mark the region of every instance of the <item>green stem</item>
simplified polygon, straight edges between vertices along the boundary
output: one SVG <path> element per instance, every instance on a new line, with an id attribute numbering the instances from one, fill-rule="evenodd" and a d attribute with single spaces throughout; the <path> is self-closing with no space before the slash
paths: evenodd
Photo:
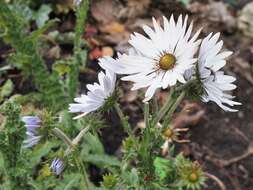
<path id="1" fill-rule="evenodd" d="M 176 109 L 179 105 L 183 99 L 185 97 L 186 93 L 185 91 L 182 91 L 180 95 L 179 95 L 174 103 L 171 107 L 166 115 L 165 119 L 164 120 L 163 127 L 167 127 L 167 126 L 170 122 L 172 118 L 172 114 L 174 113 Z"/>
<path id="2" fill-rule="evenodd" d="M 58 128 L 54 128 L 52 131 L 54 136 L 55 136 L 61 139 L 68 147 L 72 148 L 73 145 L 71 139 L 62 131 Z"/>
<path id="3" fill-rule="evenodd" d="M 141 144 L 142 144 L 142 149 L 141 153 L 143 164 L 144 170 L 145 175 L 151 175 L 152 173 L 152 168 L 153 160 L 151 154 L 153 148 L 152 145 L 152 127 L 149 122 L 149 105 L 150 104 L 146 103 L 144 105 L 144 115 L 145 127 L 143 133 L 143 140 Z"/>
<path id="4" fill-rule="evenodd" d="M 89 0 L 85 0 L 77 7 L 76 16 L 76 24 L 75 31 L 74 48 L 74 52 L 76 53 L 80 51 L 81 49 L 81 45 L 82 41 L 81 37 L 83 34 L 86 21 L 87 17 L 87 15 L 89 7 Z"/>
<path id="5" fill-rule="evenodd" d="M 82 50 L 82 45 L 83 39 L 82 41 L 82 36 L 84 32 L 84 29 L 87 17 L 87 14 L 89 6 L 89 2 L 88 0 L 84 0 L 77 8 L 76 13 L 76 25 L 75 29 L 74 48 L 74 60 L 72 60 L 71 65 L 71 70 L 70 70 L 67 82 L 68 88 L 69 101 L 71 102 L 75 96 L 77 89 L 78 83 L 78 79 L 80 68 L 80 67 L 83 63 L 82 62 L 84 61 L 82 57 L 83 57 L 85 52 L 83 51 Z"/>
<path id="6" fill-rule="evenodd" d="M 192 84 L 196 82 L 196 78 L 193 78 L 186 83 L 176 88 L 175 91 L 179 92 L 184 90 Z"/>
<path id="7" fill-rule="evenodd" d="M 158 105 L 158 100 L 157 96 L 154 96 L 152 103 L 154 103 L 152 105 L 152 109 L 153 113 L 157 113 L 159 108 Z"/>
<path id="8" fill-rule="evenodd" d="M 172 87 L 170 91 L 170 94 L 162 108 L 161 108 L 153 120 L 152 125 L 153 126 L 155 126 L 163 117 L 167 112 L 168 110 L 171 106 L 173 102 L 173 98 L 172 97 L 174 93 L 174 88 Z"/>
<path id="9" fill-rule="evenodd" d="M 149 105 L 150 104 L 146 103 L 144 105 L 144 115 L 145 127 L 148 128 L 149 126 Z"/>
<path id="10" fill-rule="evenodd" d="M 88 176 L 84 165 L 83 163 L 76 154 L 75 152 L 74 154 L 74 158 L 76 165 L 78 168 L 80 173 L 82 174 L 84 183 L 85 187 L 84 185 L 84 190 L 88 190 L 92 189 L 90 188 Z"/>
<path id="11" fill-rule="evenodd" d="M 114 107 L 120 119 L 121 123 L 122 124 L 125 131 L 130 135 L 131 133 L 131 128 L 128 122 L 128 120 L 126 116 L 124 116 L 124 114 L 120 107 L 118 103 L 116 103 L 115 102 Z"/>

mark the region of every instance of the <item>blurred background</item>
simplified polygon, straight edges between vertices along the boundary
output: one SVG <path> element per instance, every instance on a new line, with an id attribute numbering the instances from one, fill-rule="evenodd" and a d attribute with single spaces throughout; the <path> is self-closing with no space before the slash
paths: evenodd
<path id="1" fill-rule="evenodd" d="M 238 86 L 234 93 L 236 100 L 242 103 L 237 113 L 226 113 L 213 103 L 206 105 L 196 102 L 185 100 L 181 106 L 190 110 L 189 112 L 177 112 L 173 121 L 175 125 L 182 127 L 191 127 L 191 132 L 184 138 L 191 139 L 190 143 L 177 145 L 177 150 L 182 151 L 193 160 L 197 160 L 203 165 L 204 169 L 220 178 L 229 190 L 253 190 L 253 75 L 253 0 L 222 0 L 218 1 L 212 0 L 91 0 L 86 27 L 84 29 L 83 42 L 88 50 L 87 67 L 83 68 L 79 76 L 80 86 L 80 93 L 85 91 L 86 84 L 96 81 L 97 73 L 100 69 L 97 63 L 97 59 L 105 55 L 116 56 L 116 52 L 126 52 L 129 47 L 128 41 L 130 34 L 134 31 L 142 33 L 142 24 L 152 25 L 152 16 L 161 20 L 164 14 L 168 18 L 172 14 L 177 18 L 180 14 L 184 15 L 189 14 L 190 20 L 194 20 L 194 30 L 202 29 L 201 38 L 212 32 L 221 32 L 221 38 L 224 42 L 224 48 L 234 51 L 225 68 L 225 72 L 237 78 L 236 85 Z M 40 52 L 46 62 L 50 71 L 55 60 L 70 57 L 73 52 L 73 46 L 75 19 L 72 0 L 20 0 L 16 7 L 27 20 L 31 31 L 42 26 L 49 20 L 58 18 L 57 25 L 44 35 L 47 43 L 42 43 Z M 0 41 L 0 102 L 15 94 L 25 94 L 36 89 L 30 78 L 24 77 L 18 68 L 8 64 L 6 60 L 8 56 L 14 49 Z M 136 91 L 129 91 L 131 84 L 123 82 L 121 86 L 121 97 L 120 102 L 123 106 L 125 113 L 129 115 L 132 126 L 143 127 L 142 108 L 141 100 Z M 122 139 L 125 135 L 114 113 L 106 115 L 108 121 L 112 122 L 114 126 L 102 129 L 101 136 L 107 153 L 118 155 Z M 100 181 L 99 172 L 96 168 L 90 168 L 92 181 Z M 157 95 L 161 104 L 167 96 L 167 91 L 161 91 Z M 218 188 L 209 181 L 206 190 L 213 190 Z M 25 109 L 34 109 L 29 105 Z M 4 0 L 9 4 L 12 0 Z M 60 73 L 63 68 L 58 68 Z"/>

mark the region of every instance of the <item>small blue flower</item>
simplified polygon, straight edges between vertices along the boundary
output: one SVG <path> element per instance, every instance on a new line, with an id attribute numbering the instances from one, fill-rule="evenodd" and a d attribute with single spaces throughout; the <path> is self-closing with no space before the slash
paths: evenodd
<path id="1" fill-rule="evenodd" d="M 22 120 L 25 124 L 26 129 L 28 130 L 26 131 L 35 132 L 38 127 L 40 127 L 41 121 L 39 117 L 35 116 L 24 116 L 23 115 Z"/>
<path id="2" fill-rule="evenodd" d="M 60 175 L 64 169 L 64 165 L 63 161 L 57 158 L 55 158 L 52 163 L 50 167 L 54 174 L 55 173 L 56 175 Z"/>
<path id="3" fill-rule="evenodd" d="M 41 136 L 38 135 L 37 129 L 41 127 L 41 121 L 39 117 L 35 116 L 24 116 L 23 115 L 22 120 L 25 124 L 26 132 L 27 137 L 26 138 L 23 142 L 23 147 L 26 148 L 30 148 L 39 143 Z"/>
<path id="4" fill-rule="evenodd" d="M 27 131 L 26 133 L 27 137 L 26 138 L 23 142 L 23 147 L 26 148 L 30 148 L 34 146 L 39 143 L 39 142 L 41 138 L 41 136 L 37 136 L 32 133 Z"/>

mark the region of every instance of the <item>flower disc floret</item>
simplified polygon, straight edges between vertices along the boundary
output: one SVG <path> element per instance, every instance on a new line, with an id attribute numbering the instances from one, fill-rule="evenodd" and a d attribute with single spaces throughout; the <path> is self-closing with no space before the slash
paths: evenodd
<path id="1" fill-rule="evenodd" d="M 160 58 L 159 65 L 160 68 L 166 71 L 166 70 L 170 70 L 174 68 L 176 61 L 176 59 L 174 55 L 170 54 L 166 54 L 164 55 Z"/>

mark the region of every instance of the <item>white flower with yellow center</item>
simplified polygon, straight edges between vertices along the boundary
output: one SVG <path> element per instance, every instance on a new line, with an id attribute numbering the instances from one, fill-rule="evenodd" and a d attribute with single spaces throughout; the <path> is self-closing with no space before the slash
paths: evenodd
<path id="1" fill-rule="evenodd" d="M 236 85 L 232 84 L 236 79 L 233 76 L 225 75 L 223 71 L 220 71 L 221 68 L 225 66 L 226 62 L 225 59 L 233 53 L 231 51 L 227 51 L 219 52 L 222 48 L 223 44 L 223 40 L 218 41 L 220 33 L 216 33 L 213 37 L 211 32 L 202 42 L 199 53 L 198 66 L 198 71 L 201 82 L 204 89 L 205 93 L 202 97 L 204 102 L 213 101 L 224 110 L 232 112 L 238 111 L 239 110 L 233 109 L 227 106 L 241 105 L 241 103 L 233 101 L 234 96 L 232 96 L 227 92 L 236 88 Z"/>
<path id="2" fill-rule="evenodd" d="M 103 71 L 99 72 L 98 77 L 99 83 L 94 83 L 93 85 L 89 84 L 86 86 L 89 91 L 86 95 L 80 95 L 82 96 L 74 99 L 77 103 L 73 103 L 69 105 L 69 112 L 75 113 L 77 112 L 81 113 L 81 114 L 73 118 L 77 119 L 86 115 L 87 114 L 96 110 L 103 106 L 108 98 L 113 94 L 115 88 L 116 78 L 116 74 L 111 71 L 107 70 L 106 69 L 106 73 L 102 72 Z"/>
<path id="3" fill-rule="evenodd" d="M 181 14 L 176 23 L 172 14 L 169 21 L 163 16 L 163 27 L 160 26 L 154 18 L 153 21 L 154 30 L 145 25 L 143 28 L 148 37 L 145 36 L 138 33 L 134 33 L 129 41 L 129 42 L 137 53 L 134 54 L 130 53 L 129 55 L 125 54 L 121 55 L 118 60 L 112 61 L 109 60 L 107 64 L 104 62 L 99 64 L 104 68 L 110 69 L 118 74 L 129 75 L 122 78 L 122 80 L 130 81 L 134 82 L 132 90 L 148 87 L 145 96 L 144 102 L 150 100 L 155 93 L 156 89 L 161 88 L 165 89 L 169 86 L 174 86 L 178 81 L 182 83 L 186 82 L 183 76 L 185 71 L 193 66 L 193 65 L 197 60 L 194 56 L 200 44 L 200 40 L 197 40 L 200 30 L 192 37 L 191 35 L 193 26 L 192 22 L 188 28 L 187 24 L 188 16 L 183 19 Z"/>

